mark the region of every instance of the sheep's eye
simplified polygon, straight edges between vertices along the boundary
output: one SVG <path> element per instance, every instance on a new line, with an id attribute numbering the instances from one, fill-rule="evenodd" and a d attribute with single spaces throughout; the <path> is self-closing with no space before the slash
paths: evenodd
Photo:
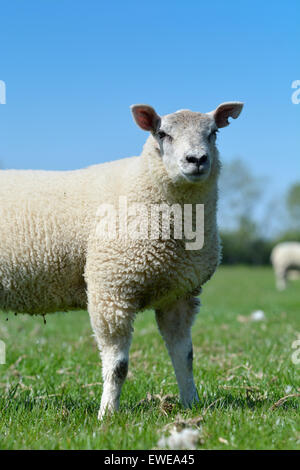
<path id="1" fill-rule="evenodd" d="M 218 131 L 216 130 L 214 131 L 212 131 L 208 137 L 209 142 L 212 138 L 216 138 L 216 136 Z"/>
<path id="2" fill-rule="evenodd" d="M 163 139 L 168 136 L 165 132 L 161 131 L 160 130 L 157 134 L 160 139 Z"/>

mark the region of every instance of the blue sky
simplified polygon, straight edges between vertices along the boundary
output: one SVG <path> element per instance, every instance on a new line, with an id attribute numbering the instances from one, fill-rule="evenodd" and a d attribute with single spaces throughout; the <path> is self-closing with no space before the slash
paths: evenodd
<path id="1" fill-rule="evenodd" d="M 139 153 L 147 136 L 134 125 L 129 110 L 129 104 L 143 102 L 153 105 L 162 115 L 185 107 L 206 113 L 223 101 L 238 100 L 245 102 L 245 108 L 240 118 L 219 134 L 219 146 L 224 162 L 239 155 L 257 176 L 264 176 L 269 190 L 278 195 L 300 177 L 299 151 L 300 105 L 291 104 L 292 82 L 300 78 L 300 62 L 299 57 L 300 29 L 299 24 L 300 0 L 274 1 L 243 0 L 213 1 L 113 1 L 109 2 L 88 0 L 12 0 L 1 3 L 0 51 L 0 79 L 5 81 L 7 88 L 7 103 L 0 106 L 0 160 L 4 168 L 74 169 Z"/>

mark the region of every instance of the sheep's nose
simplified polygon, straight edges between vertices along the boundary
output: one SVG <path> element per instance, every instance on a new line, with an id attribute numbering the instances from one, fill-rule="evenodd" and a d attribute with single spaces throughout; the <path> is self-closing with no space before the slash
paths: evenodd
<path id="1" fill-rule="evenodd" d="M 187 155 L 186 158 L 187 162 L 190 163 L 196 164 L 199 168 L 200 167 L 200 165 L 207 163 L 208 157 L 206 154 L 200 157 L 196 157 L 195 155 L 191 154 L 189 155 Z"/>

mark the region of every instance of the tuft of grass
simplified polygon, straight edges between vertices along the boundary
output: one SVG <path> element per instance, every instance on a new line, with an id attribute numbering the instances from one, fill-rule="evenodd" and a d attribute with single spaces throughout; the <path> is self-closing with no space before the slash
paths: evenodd
<path id="1" fill-rule="evenodd" d="M 49 315 L 45 326 L 42 317 L 12 316 L 0 315 L 0 339 L 6 342 L 7 363 L 0 366 L 0 449 L 151 449 L 157 446 L 158 440 L 174 426 L 191 426 L 200 430 L 199 449 L 300 449 L 299 379 L 300 365 L 292 362 L 292 344 L 300 335 L 300 309 L 299 282 L 293 282 L 285 292 L 276 292 L 271 268 L 221 267 L 215 276 L 205 287 L 201 300 L 203 305 L 193 328 L 195 379 L 201 399 L 200 406 L 185 411 L 180 405 L 175 377 L 166 350 L 157 330 L 153 312 L 145 312 L 137 317 L 133 342 L 131 350 L 129 374 L 122 393 L 120 412 L 98 423 L 97 416 L 102 387 L 100 360 L 86 311 Z M 257 322 L 250 321 L 250 313 L 255 310 L 264 310 L 265 320 Z M 285 400 L 278 401 L 289 394 Z"/>

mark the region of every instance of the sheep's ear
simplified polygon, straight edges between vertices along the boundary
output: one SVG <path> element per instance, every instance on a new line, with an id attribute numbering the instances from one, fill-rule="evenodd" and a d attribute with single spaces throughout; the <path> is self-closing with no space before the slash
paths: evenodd
<path id="1" fill-rule="evenodd" d="M 230 117 L 234 119 L 235 119 L 239 116 L 241 112 L 243 107 L 243 103 L 239 102 L 225 102 L 218 106 L 216 110 L 215 110 L 208 114 L 212 115 L 218 128 L 222 128 L 228 126 L 229 124 L 228 118 Z"/>
<path id="2" fill-rule="evenodd" d="M 155 132 L 159 126 L 160 121 L 160 117 L 152 107 L 148 105 L 141 104 L 131 105 L 131 111 L 133 115 L 135 121 L 138 126 L 142 129 L 148 131 Z"/>

